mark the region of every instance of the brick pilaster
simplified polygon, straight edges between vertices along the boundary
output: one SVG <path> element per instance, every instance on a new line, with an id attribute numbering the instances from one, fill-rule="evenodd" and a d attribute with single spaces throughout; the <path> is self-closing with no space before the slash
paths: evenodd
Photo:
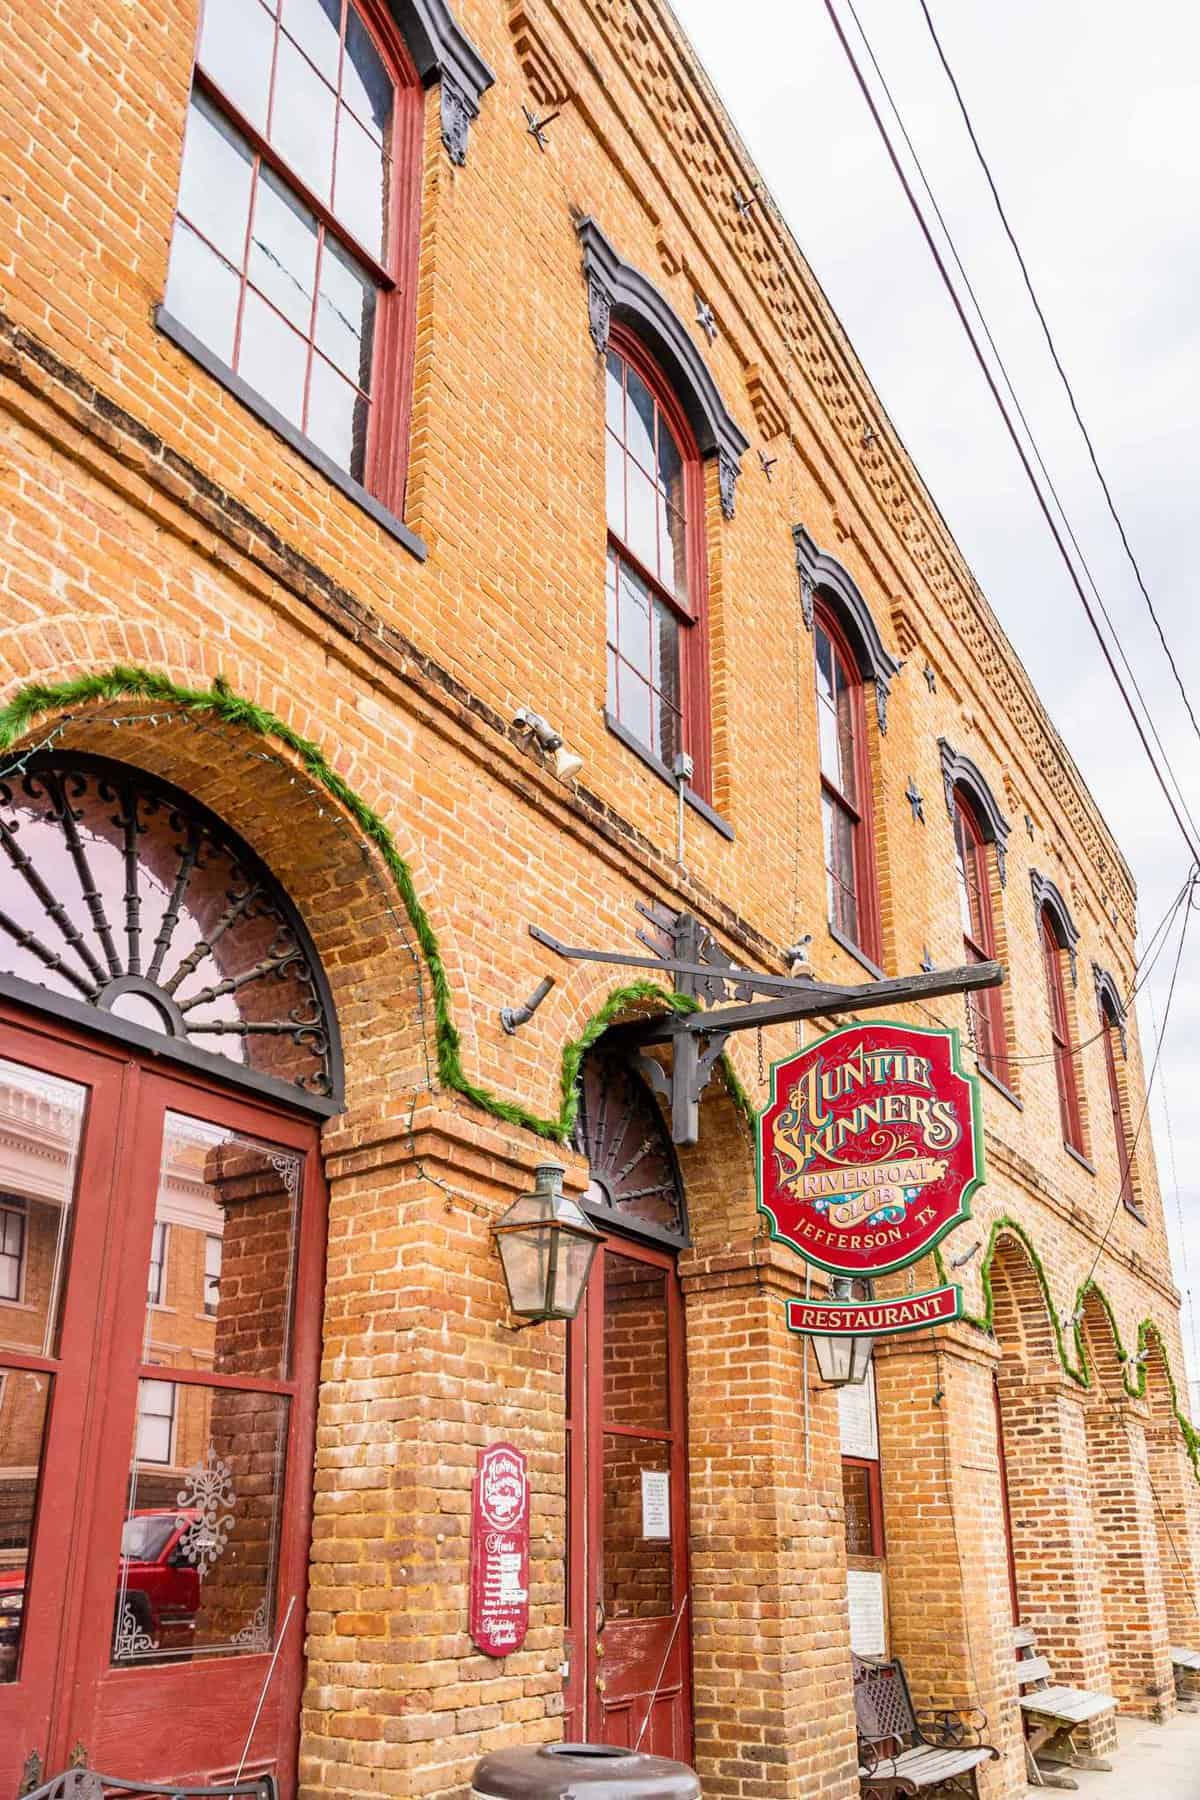
<path id="1" fill-rule="evenodd" d="M 834 1395 L 820 1381 L 799 1340 L 786 1330 L 784 1299 L 800 1290 L 794 1272 L 761 1264 L 771 1254 L 760 1239 L 758 1245 L 685 1272 L 691 1486 L 691 1561 L 697 1768 L 706 1796 L 770 1800 L 849 1800 L 858 1793 L 847 1609 L 838 1422 Z"/>
<path id="2" fill-rule="evenodd" d="M 1200 1492 L 1175 1418 L 1155 1418 L 1145 1429 L 1149 1476 L 1153 1486 L 1155 1519 L 1170 1641 L 1172 1646 L 1200 1649 Z"/>
<path id="3" fill-rule="evenodd" d="M 1091 1475 L 1093 1521 L 1101 1556 L 1104 1610 L 1112 1685 L 1124 1711 L 1164 1720 L 1176 1707 L 1169 1651 L 1168 1618 L 1142 1407 L 1098 1391 L 1087 1411 L 1087 1438 Z"/>
<path id="4" fill-rule="evenodd" d="M 875 1348 L 892 1651 L 904 1661 L 917 1706 L 980 1708 L 987 1714 L 987 1739 L 1001 1751 L 1001 1759 L 980 1769 L 980 1792 L 992 1800 L 1024 1793 L 1025 1769 L 1016 1689 L 992 1371 L 997 1352 L 989 1342 L 959 1326 L 931 1336 L 896 1338 Z"/>
<path id="5" fill-rule="evenodd" d="M 1093 1527 L 1089 1482 L 1086 1392 L 1060 1375 L 1029 1381 L 1020 1367 L 1005 1365 L 998 1374 L 1020 1618 L 1037 1633 L 1037 1649 L 1048 1657 L 1056 1680 L 1097 1691 L 1109 1691 L 1110 1678 L 1102 1594 L 1102 1553 Z"/>

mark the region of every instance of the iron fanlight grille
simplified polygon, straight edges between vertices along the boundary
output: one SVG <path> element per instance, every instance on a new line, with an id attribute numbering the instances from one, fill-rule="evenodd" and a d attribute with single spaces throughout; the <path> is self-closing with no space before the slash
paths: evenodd
<path id="1" fill-rule="evenodd" d="M 654 1237 L 680 1243 L 688 1241 L 683 1187 L 673 1146 L 656 1100 L 648 1087 L 623 1055 L 599 1046 L 587 1054 L 580 1074 L 578 1111 L 572 1138 L 574 1148 L 588 1157 L 591 1181 L 583 1202 L 588 1211 Z"/>
<path id="2" fill-rule="evenodd" d="M 211 812 L 174 787 L 130 766 L 80 754 L 56 752 L 32 758 L 23 776 L 0 781 L 0 972 L 203 1050 L 318 1096 L 332 1096 L 338 1080 L 336 1026 L 315 951 L 294 907 L 259 858 Z"/>

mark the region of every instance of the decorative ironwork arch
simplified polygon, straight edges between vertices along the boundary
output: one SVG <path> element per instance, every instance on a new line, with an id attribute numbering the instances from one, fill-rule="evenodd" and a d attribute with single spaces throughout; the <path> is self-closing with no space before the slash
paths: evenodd
<path id="1" fill-rule="evenodd" d="M 689 1241 L 683 1184 L 671 1138 L 655 1098 L 624 1054 L 601 1043 L 586 1054 L 579 1078 L 579 1105 L 572 1137 L 573 1148 L 588 1157 L 591 1179 L 583 1204 L 590 1217 L 657 1242 L 681 1246 Z"/>
<path id="2" fill-rule="evenodd" d="M 261 859 L 215 814 L 180 789 L 137 768 L 84 753 L 56 751 L 31 757 L 24 774 L 0 781 L 0 871 L 7 871 L 0 892 L 0 992 L 123 1039 L 328 1113 L 340 1109 L 342 1095 L 340 1039 L 330 995 L 314 946 L 296 909 Z"/>

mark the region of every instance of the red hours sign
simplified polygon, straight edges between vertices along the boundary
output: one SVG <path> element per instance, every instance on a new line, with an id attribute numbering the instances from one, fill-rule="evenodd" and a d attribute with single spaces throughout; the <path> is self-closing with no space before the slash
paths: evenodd
<path id="1" fill-rule="evenodd" d="M 528 1628 L 530 1524 L 527 1460 L 521 1450 L 502 1442 L 479 1452 L 472 1501 L 469 1626 L 470 1637 L 478 1649 L 493 1657 L 503 1657 L 521 1648 Z"/>
<path id="2" fill-rule="evenodd" d="M 772 1067 L 771 1101 L 758 1118 L 759 1209 L 771 1220 L 772 1236 L 789 1244 L 809 1262 L 833 1274 L 851 1277 L 881 1275 L 917 1261 L 969 1215 L 969 1197 L 983 1179 L 983 1144 L 977 1081 L 959 1066 L 958 1032 L 877 1021 L 838 1029 Z"/>

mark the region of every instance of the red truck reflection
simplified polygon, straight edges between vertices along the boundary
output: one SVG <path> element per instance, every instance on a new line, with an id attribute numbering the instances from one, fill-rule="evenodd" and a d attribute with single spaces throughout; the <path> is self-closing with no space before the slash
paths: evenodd
<path id="1" fill-rule="evenodd" d="M 190 1642 L 200 1598 L 199 1573 L 179 1546 L 185 1533 L 200 1518 L 196 1510 L 146 1510 L 129 1515 L 122 1530 L 113 1636 L 143 1655 L 160 1648 L 179 1649 Z M 15 1669 L 25 1605 L 26 1568 L 0 1569 L 0 1680 L 11 1679 Z"/>

